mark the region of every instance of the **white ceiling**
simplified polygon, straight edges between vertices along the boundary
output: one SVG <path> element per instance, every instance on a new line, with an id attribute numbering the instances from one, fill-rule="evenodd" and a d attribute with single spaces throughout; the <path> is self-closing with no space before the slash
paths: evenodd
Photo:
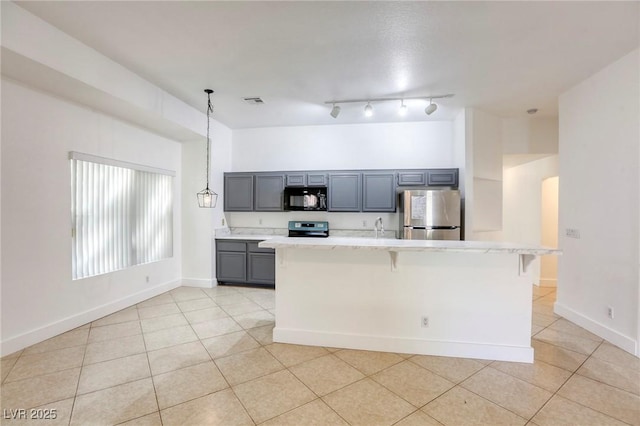
<path id="1" fill-rule="evenodd" d="M 455 98 L 441 100 L 439 110 L 428 118 L 423 112 L 426 103 L 411 103 L 407 121 L 451 119 L 460 107 L 477 107 L 505 117 L 526 115 L 526 110 L 535 106 L 544 117 L 557 115 L 557 95 L 639 46 L 640 2 L 523 2 L 240 2 L 178 1 L 172 2 L 30 1 L 17 4 L 109 57 L 196 108 L 206 111 L 205 87 L 214 89 L 215 118 L 232 128 L 334 124 L 399 121 L 396 103 L 374 105 L 376 115 L 369 119 L 363 117 L 361 105 L 344 105 L 338 119 L 331 118 L 325 101 L 335 99 L 426 96 L 455 92 Z M 246 105 L 242 97 L 262 96 L 265 106 Z"/>

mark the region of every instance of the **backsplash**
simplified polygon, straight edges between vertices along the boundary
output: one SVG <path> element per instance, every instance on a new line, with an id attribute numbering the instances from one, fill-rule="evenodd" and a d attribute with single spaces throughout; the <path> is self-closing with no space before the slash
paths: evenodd
<path id="1" fill-rule="evenodd" d="M 225 212 L 226 224 L 232 229 L 237 228 L 250 229 L 254 228 L 261 230 L 256 232 L 264 235 L 268 229 L 282 229 L 286 234 L 289 221 L 328 221 L 331 235 L 341 229 L 350 233 L 361 232 L 373 234 L 374 223 L 378 217 L 382 218 L 385 234 L 398 231 L 399 225 L 399 213 L 350 213 L 328 212 Z"/>
<path id="2" fill-rule="evenodd" d="M 250 227 L 231 227 L 229 228 L 220 228 L 215 230 L 215 237 L 221 237 L 231 235 L 264 235 L 287 236 L 288 232 L 287 228 Z M 330 236 L 335 237 L 373 238 L 375 235 L 373 229 L 367 230 L 331 229 L 331 223 L 330 226 Z M 379 235 L 379 238 L 396 238 L 397 230 L 387 230 L 385 229 L 384 235 Z"/>

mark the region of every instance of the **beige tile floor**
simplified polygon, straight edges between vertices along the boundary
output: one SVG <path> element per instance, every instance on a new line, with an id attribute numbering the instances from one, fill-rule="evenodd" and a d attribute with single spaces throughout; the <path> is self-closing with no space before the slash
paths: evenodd
<path id="1" fill-rule="evenodd" d="M 640 360 L 553 313 L 554 290 L 534 287 L 532 337 L 536 362 L 528 364 L 348 350 L 272 343 L 274 294 L 272 290 L 228 287 L 201 289 L 181 287 L 1 359 L 3 424 L 23 424 L 27 422 L 8 419 L 18 409 L 42 416 L 55 412 L 55 420 L 31 421 L 41 425 L 95 425 L 102 424 L 169 425 L 178 424 L 255 425 L 491 425 L 640 425 Z"/>

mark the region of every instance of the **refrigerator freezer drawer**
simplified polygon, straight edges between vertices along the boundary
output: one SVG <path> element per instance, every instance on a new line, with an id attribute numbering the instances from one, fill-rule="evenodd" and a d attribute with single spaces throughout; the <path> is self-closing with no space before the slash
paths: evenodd
<path id="1" fill-rule="evenodd" d="M 434 229 L 414 228 L 410 228 L 406 227 L 408 228 L 404 228 L 404 232 L 403 239 L 418 240 L 460 240 L 460 228 L 448 229 Z"/>

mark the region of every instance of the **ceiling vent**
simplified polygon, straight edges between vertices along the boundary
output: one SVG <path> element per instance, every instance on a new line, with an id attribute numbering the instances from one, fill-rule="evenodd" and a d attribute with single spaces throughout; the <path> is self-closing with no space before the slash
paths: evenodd
<path id="1" fill-rule="evenodd" d="M 264 103 L 264 101 L 259 97 L 246 97 L 242 99 L 248 104 L 255 105 L 263 105 Z"/>

